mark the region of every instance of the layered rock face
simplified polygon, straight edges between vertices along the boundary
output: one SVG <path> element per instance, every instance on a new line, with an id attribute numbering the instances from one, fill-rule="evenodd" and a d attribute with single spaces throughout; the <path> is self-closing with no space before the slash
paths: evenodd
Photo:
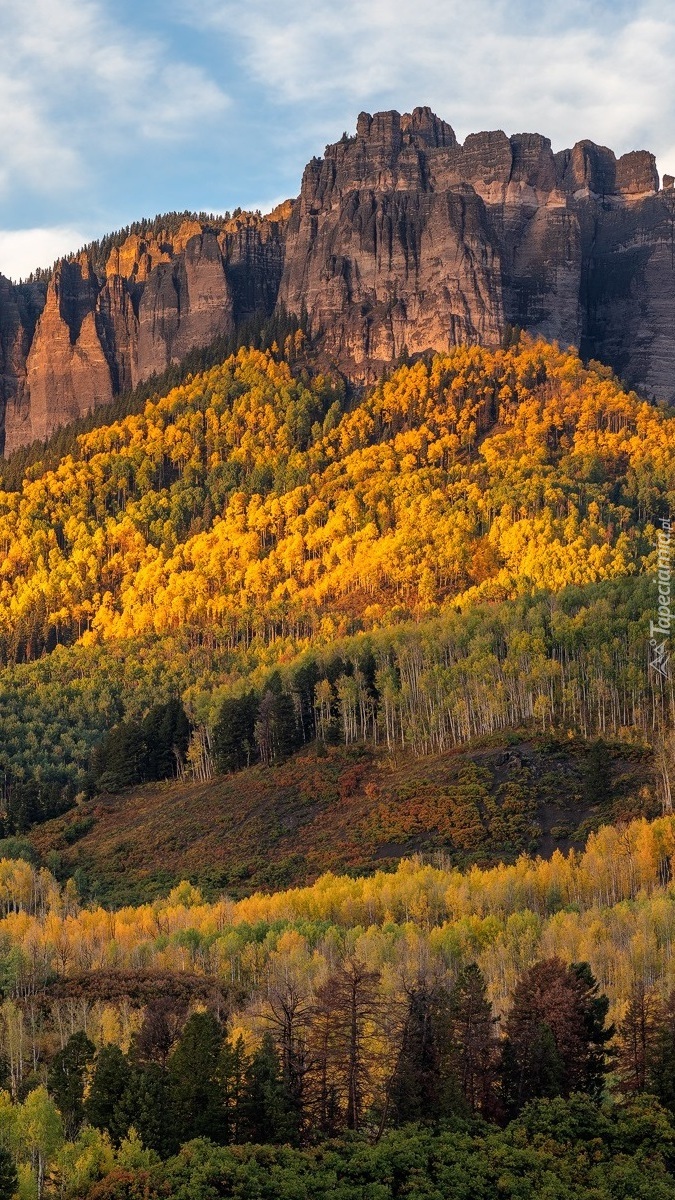
<path id="1" fill-rule="evenodd" d="M 278 304 L 296 315 L 305 314 L 322 355 L 356 380 L 372 380 L 404 351 L 445 350 L 458 343 L 499 343 L 508 324 L 580 349 L 584 355 L 609 363 L 627 382 L 649 395 L 675 402 L 675 189 L 668 175 L 661 191 L 653 155 L 639 150 L 617 158 L 611 150 L 585 141 L 557 154 L 543 135 L 493 132 L 470 135 L 461 146 L 450 126 L 424 107 L 411 113 L 360 114 L 355 137 L 344 137 L 306 167 L 299 198 L 264 219 L 244 214 L 227 222 L 184 221 L 176 231 L 132 236 L 114 247 L 103 267 L 86 255 L 60 263 L 48 284 L 16 287 L 0 277 L 0 416 L 5 453 L 124 391 L 254 316 L 268 316 Z"/>
<path id="2" fill-rule="evenodd" d="M 286 233 L 286 259 L 279 300 L 291 311 L 308 310 L 311 331 L 343 368 L 356 377 L 368 379 L 404 350 L 446 349 L 460 341 L 498 343 L 507 323 L 581 350 L 610 364 L 630 383 L 660 397 L 675 400 L 675 282 L 673 271 L 673 190 L 660 192 L 654 157 L 640 150 L 617 159 L 611 150 L 586 141 L 555 155 L 547 138 L 534 134 L 507 136 L 501 131 L 472 135 L 460 146 L 451 127 L 423 107 L 410 114 L 360 114 L 355 137 L 345 138 L 309 164 Z"/>
<path id="3" fill-rule="evenodd" d="M 268 220 L 246 215 L 215 225 L 185 220 L 175 232 L 148 236 L 132 235 L 111 251 L 103 269 L 95 270 L 90 254 L 59 262 L 47 286 L 14 286 L 0 276 L 0 445 L 5 454 L 35 439 L 45 438 L 57 427 L 85 413 L 184 358 L 191 349 L 208 345 L 218 336 L 231 334 L 236 324 L 256 314 L 268 315 L 274 310 L 283 264 L 283 228 L 288 211 Z"/>

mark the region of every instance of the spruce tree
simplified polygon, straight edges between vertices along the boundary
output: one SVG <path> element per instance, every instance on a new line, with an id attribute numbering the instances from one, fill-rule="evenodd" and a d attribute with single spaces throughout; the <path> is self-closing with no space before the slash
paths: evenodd
<path id="1" fill-rule="evenodd" d="M 258 700 L 254 692 L 250 691 L 243 696 L 226 698 L 221 705 L 218 718 L 213 733 L 214 752 L 220 769 L 226 771 L 235 771 L 249 765 L 255 752 L 255 727 L 258 716 Z"/>
<path id="2" fill-rule="evenodd" d="M 0 1200 L 12 1200 L 16 1193 L 18 1188 L 18 1177 L 16 1167 L 13 1159 L 9 1152 L 0 1145 Z"/>
<path id="3" fill-rule="evenodd" d="M 178 764 L 184 757 L 188 748 L 190 736 L 190 725 L 181 701 L 177 699 L 172 699 L 166 703 L 153 706 L 146 715 L 142 724 L 144 744 L 143 777 L 148 780 L 162 780 L 175 776 Z"/>
<path id="4" fill-rule="evenodd" d="M 166 1072 L 156 1062 L 132 1067 L 128 1083 L 115 1114 L 116 1126 L 126 1131 L 133 1125 L 145 1147 L 154 1150 L 164 1158 L 177 1151 L 182 1141 L 186 1140 L 175 1120 L 171 1105 L 171 1095 Z"/>
<path id="5" fill-rule="evenodd" d="M 219 1076 L 224 1030 L 212 1012 L 193 1013 L 186 1023 L 179 1041 L 168 1062 L 167 1070 L 170 1088 L 172 1111 L 183 1141 L 204 1136 L 217 1143 L 226 1141 L 227 1117 Z"/>
<path id="6" fill-rule="evenodd" d="M 271 1033 L 267 1031 L 263 1036 L 260 1046 L 253 1055 L 246 1073 L 245 1089 L 242 1099 L 242 1116 L 244 1132 L 247 1140 L 258 1144 L 291 1142 L 297 1139 L 297 1115 L 289 1101 L 284 1084 L 280 1062 Z"/>
<path id="7" fill-rule="evenodd" d="M 452 1062 L 465 1101 L 471 1111 L 488 1115 L 495 1110 L 495 1088 L 498 1060 L 498 1043 L 495 1034 L 496 1021 L 488 998 L 485 981 L 477 964 L 473 963 L 461 969 L 451 990 L 449 1006 L 449 1028 Z"/>
<path id="8" fill-rule="evenodd" d="M 521 976 L 514 992 L 513 1003 L 505 1024 L 506 1038 L 503 1049 L 502 1072 L 504 1098 L 509 1111 L 516 1112 L 531 1099 L 569 1094 L 574 1091 L 583 1091 L 599 1099 L 602 1090 L 607 1058 L 606 1044 L 615 1032 L 605 1024 L 608 1007 L 607 998 L 601 994 L 587 963 L 566 965 L 557 957 L 537 963 Z"/>
<path id="9" fill-rule="evenodd" d="M 67 1136 L 74 1138 L 84 1118 L 84 1091 L 86 1070 L 95 1057 L 95 1047 L 83 1031 L 79 1031 L 70 1037 L 63 1049 L 57 1053 L 52 1061 L 47 1078 L 48 1088 L 62 1115 Z"/>
<path id="10" fill-rule="evenodd" d="M 125 1122 L 120 1105 L 130 1082 L 131 1068 L 126 1058 L 118 1046 L 111 1044 L 102 1047 L 98 1054 L 90 1087 L 84 1106 L 84 1111 L 86 1118 L 92 1126 L 108 1132 L 113 1142 L 117 1145 L 126 1134 L 128 1126 Z"/>
<path id="11" fill-rule="evenodd" d="M 401 1048 L 390 1091 L 391 1118 L 395 1124 L 435 1121 L 445 1114 L 450 1090 L 448 1076 L 443 1073 L 444 1044 L 447 1040 L 448 1000 L 446 991 L 421 978 L 409 991 Z"/>
<path id="12" fill-rule="evenodd" d="M 673 990 L 664 1004 L 655 1025 L 656 1025 L 648 1077 L 648 1084 L 661 1102 L 671 1113 L 675 1115 L 675 992 Z"/>

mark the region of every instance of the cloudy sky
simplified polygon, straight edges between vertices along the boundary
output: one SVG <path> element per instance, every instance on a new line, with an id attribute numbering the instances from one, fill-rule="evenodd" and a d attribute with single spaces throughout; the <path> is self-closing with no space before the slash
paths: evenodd
<path id="1" fill-rule="evenodd" d="M 675 9 L 663 0 L 325 0 L 0 0 L 0 270 L 14 279 L 95 237 L 147 214 L 182 209 L 221 211 L 239 206 L 267 209 L 297 191 L 304 162 L 355 125 L 358 111 L 429 104 L 455 127 L 458 137 L 483 129 L 542 132 L 560 149 L 586 136 L 620 151 L 645 147 L 656 152 L 660 170 L 675 173 Z"/>

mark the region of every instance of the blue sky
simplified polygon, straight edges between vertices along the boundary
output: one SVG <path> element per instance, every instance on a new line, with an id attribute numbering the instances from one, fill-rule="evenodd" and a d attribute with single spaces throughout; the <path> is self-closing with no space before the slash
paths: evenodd
<path id="1" fill-rule="evenodd" d="M 239 205 L 267 209 L 298 190 L 304 162 L 355 124 L 358 111 L 394 107 L 404 111 L 426 102 L 453 125 L 459 137 L 485 128 L 546 133 L 557 150 L 587 136 L 621 151 L 645 147 L 656 152 L 660 170 L 675 174 L 675 11 L 670 3 L 591 0 L 516 0 L 193 0 L 0 0 L 0 272 L 16 278 L 93 238 L 139 217 L 173 209 L 227 210 Z"/>

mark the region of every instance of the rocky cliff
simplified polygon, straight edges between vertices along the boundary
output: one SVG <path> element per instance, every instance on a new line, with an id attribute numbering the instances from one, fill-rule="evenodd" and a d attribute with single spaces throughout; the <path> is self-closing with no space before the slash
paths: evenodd
<path id="1" fill-rule="evenodd" d="M 582 349 L 583 353 L 610 363 L 628 382 L 654 395 L 675 400 L 675 275 L 673 271 L 675 191 L 660 191 L 654 156 L 642 150 L 617 158 L 611 150 L 586 141 L 554 155 L 550 141 L 534 133 L 508 137 L 501 131 L 472 135 L 460 146 L 451 127 L 423 107 L 410 114 L 360 114 L 355 137 L 344 138 L 308 165 L 286 232 L 286 255 L 279 299 L 293 312 L 306 307 L 312 332 L 347 371 L 366 378 L 404 350 L 443 349 L 458 341 L 498 343 L 507 323 Z"/>
<path id="2" fill-rule="evenodd" d="M 58 263 L 47 285 L 14 286 L 0 276 L 0 398 L 4 454 L 23 444 L 46 437 L 56 428 L 184 358 L 192 348 L 210 344 L 218 335 L 231 333 L 237 324 L 257 313 L 269 316 L 276 302 L 283 264 L 283 230 L 288 208 L 265 220 L 248 214 L 217 223 L 184 220 L 174 231 L 164 230 L 148 235 L 133 234 L 112 248 L 105 263 L 94 265 L 91 251 Z"/>
<path id="3" fill-rule="evenodd" d="M 355 379 L 371 379 L 403 351 L 442 350 L 458 342 L 498 344 L 508 324 L 581 348 L 583 354 L 609 363 L 625 380 L 652 396 L 675 401 L 675 193 L 671 176 L 660 191 L 654 156 L 639 150 L 617 158 L 611 150 L 586 141 L 554 154 L 549 140 L 538 134 L 481 133 L 459 144 L 451 127 L 425 107 L 411 113 L 360 114 L 355 137 L 344 137 L 306 167 L 299 198 L 265 219 L 245 215 L 223 222 L 184 221 L 175 229 L 133 235 L 115 243 L 103 265 L 86 253 L 58 265 L 48 284 L 15 287 L 0 277 L 0 407 L 4 415 L 5 453 L 125 390 L 255 315 L 269 316 L 276 304 L 308 317 L 309 329 L 326 357 Z"/>

